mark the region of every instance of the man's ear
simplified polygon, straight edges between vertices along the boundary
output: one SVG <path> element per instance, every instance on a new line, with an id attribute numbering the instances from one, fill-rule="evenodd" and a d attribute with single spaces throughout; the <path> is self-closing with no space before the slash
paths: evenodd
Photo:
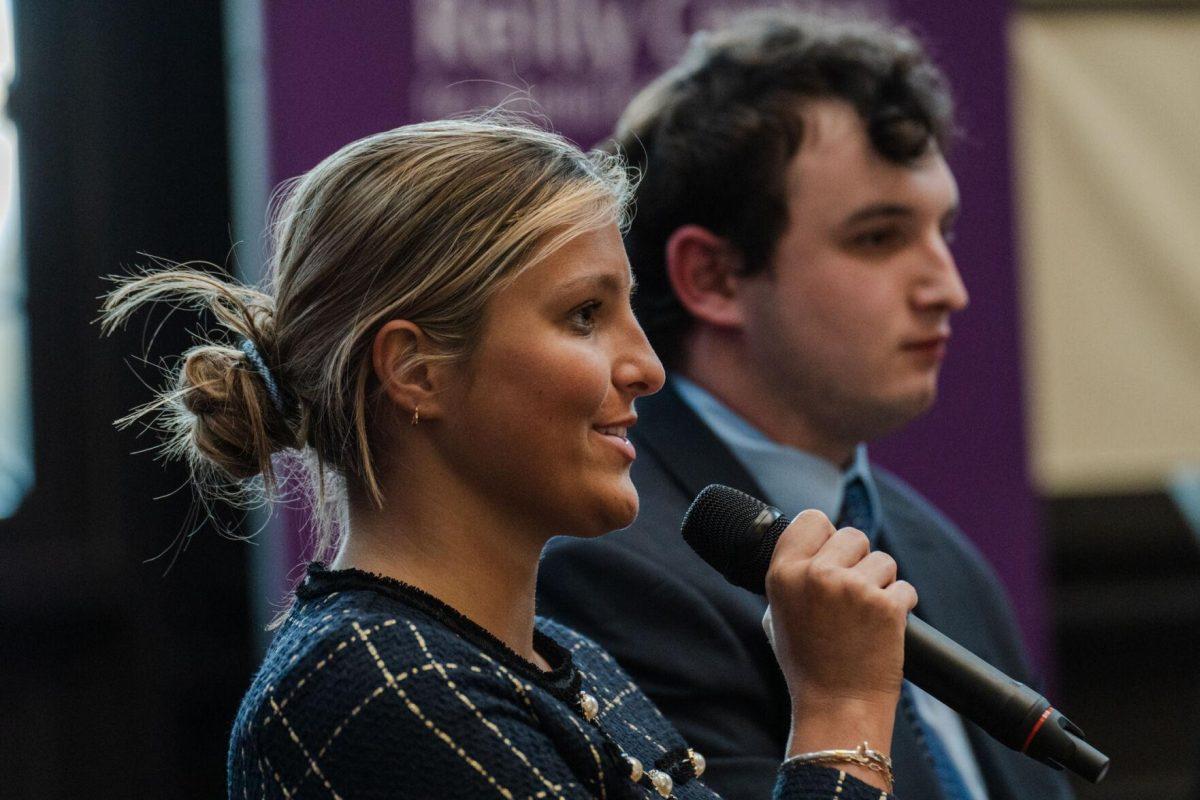
<path id="1" fill-rule="evenodd" d="M 675 230 L 666 242 L 666 263 L 669 280 L 676 296 L 690 315 L 707 324 L 722 328 L 740 328 L 743 323 L 743 316 L 737 293 L 737 273 L 740 266 L 740 256 L 727 240 L 698 225 L 685 225 Z"/>
<path id="2" fill-rule="evenodd" d="M 372 350 L 372 363 L 375 376 L 391 401 L 404 413 L 411 415 L 419 411 L 420 419 L 434 419 L 440 416 L 439 394 L 447 377 L 442 366 L 419 362 L 413 365 L 412 356 L 432 353 L 432 344 L 419 326 L 409 320 L 390 320 L 375 335 Z"/>

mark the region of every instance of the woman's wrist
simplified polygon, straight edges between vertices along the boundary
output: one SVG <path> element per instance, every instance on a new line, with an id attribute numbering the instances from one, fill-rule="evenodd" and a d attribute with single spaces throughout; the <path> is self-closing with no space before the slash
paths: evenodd
<path id="1" fill-rule="evenodd" d="M 786 755 L 791 758 L 822 751 L 837 750 L 852 751 L 866 743 L 866 748 L 886 756 L 890 756 L 896 704 L 894 699 L 866 697 L 822 697 L 810 695 L 796 700 L 793 704 L 791 732 Z M 889 791 L 890 785 L 881 772 L 867 765 L 848 761 L 836 767 L 875 787 Z"/>
<path id="2" fill-rule="evenodd" d="M 832 696 L 807 693 L 794 699 L 792 705 L 792 725 L 788 748 L 788 755 L 822 749 L 855 747 L 865 739 L 871 741 L 875 749 L 886 751 L 890 749 L 898 697 L 890 695 L 870 696 Z"/>
<path id="3" fill-rule="evenodd" d="M 894 785 L 893 764 L 889 756 L 871 747 L 869 743 L 865 741 L 852 750 L 842 749 L 834 749 L 810 752 L 791 756 L 783 762 L 785 767 L 799 767 L 804 765 L 823 766 L 845 772 L 853 769 L 858 774 L 857 768 L 864 768 L 878 775 L 886 791 L 890 793 Z"/>

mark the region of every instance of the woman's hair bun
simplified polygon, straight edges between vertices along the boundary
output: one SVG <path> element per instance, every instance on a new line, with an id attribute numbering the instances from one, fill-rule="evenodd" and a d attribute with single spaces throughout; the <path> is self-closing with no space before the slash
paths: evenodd
<path id="1" fill-rule="evenodd" d="M 191 443 L 195 451 L 228 477 L 238 480 L 262 475 L 272 482 L 271 455 L 284 449 L 296 446 L 295 438 L 282 414 L 277 410 L 265 384 L 242 350 L 214 345 L 202 345 L 188 351 L 179 370 L 177 402 L 186 413 L 190 429 Z"/>
<path id="2" fill-rule="evenodd" d="M 107 332 L 119 327 L 140 307 L 157 302 L 211 312 L 225 329 L 227 337 L 251 343 L 240 349 L 218 340 L 203 339 L 184 354 L 172 386 L 160 391 L 154 400 L 117 422 L 120 427 L 146 417 L 164 435 L 164 454 L 187 461 L 196 477 L 209 476 L 225 481 L 238 481 L 261 475 L 269 489 L 277 484 L 271 456 L 282 450 L 301 447 L 303 438 L 281 410 L 268 387 L 261 368 L 252 361 L 251 355 L 274 343 L 274 300 L 269 294 L 180 264 L 171 270 L 149 271 L 117 279 L 117 287 L 106 297 L 101 320 Z M 202 487 L 213 482 L 200 480 Z"/>

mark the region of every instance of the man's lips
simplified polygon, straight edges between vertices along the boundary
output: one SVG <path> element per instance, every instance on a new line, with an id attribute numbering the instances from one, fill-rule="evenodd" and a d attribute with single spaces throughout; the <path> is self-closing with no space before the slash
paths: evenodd
<path id="1" fill-rule="evenodd" d="M 945 345 L 949 339 L 949 335 L 942 335 L 908 342 L 903 345 L 903 349 L 927 349 Z"/>
<path id="2" fill-rule="evenodd" d="M 919 339 L 911 340 L 902 345 L 902 350 L 921 355 L 930 356 L 939 361 L 944 357 L 950 337 L 949 332 Z"/>

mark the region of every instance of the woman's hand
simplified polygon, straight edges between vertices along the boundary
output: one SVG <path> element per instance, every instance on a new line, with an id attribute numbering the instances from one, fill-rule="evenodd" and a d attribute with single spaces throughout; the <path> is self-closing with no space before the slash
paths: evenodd
<path id="1" fill-rule="evenodd" d="M 770 603 L 775 651 L 791 693 L 793 722 L 788 755 L 827 749 L 852 749 L 865 740 L 878 751 L 890 752 L 892 727 L 902 679 L 904 633 L 907 613 L 917 604 L 917 592 L 908 582 L 898 581 L 895 561 L 883 552 L 871 552 L 866 534 L 851 528 L 836 530 L 824 514 L 811 510 L 800 514 L 783 533 L 776 547 L 765 582 Z M 847 764 L 847 772 L 879 786 L 879 775 Z"/>

